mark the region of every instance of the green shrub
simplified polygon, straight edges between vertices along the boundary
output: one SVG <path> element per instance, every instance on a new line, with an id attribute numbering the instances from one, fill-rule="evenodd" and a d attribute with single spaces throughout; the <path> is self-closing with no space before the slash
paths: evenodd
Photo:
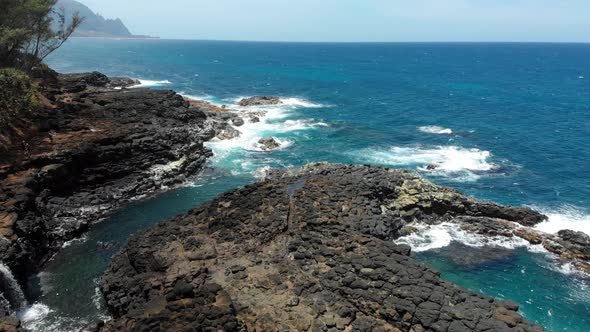
<path id="1" fill-rule="evenodd" d="M 28 117 L 30 113 L 39 107 L 39 103 L 36 94 L 36 88 L 29 76 L 22 71 L 10 68 L 0 69 L 0 128 L 3 128 L 12 123 L 16 120 Z"/>

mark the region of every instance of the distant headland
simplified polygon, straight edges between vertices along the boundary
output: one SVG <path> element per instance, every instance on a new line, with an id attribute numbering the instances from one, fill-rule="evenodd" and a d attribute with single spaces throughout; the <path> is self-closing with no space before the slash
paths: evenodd
<path id="1" fill-rule="evenodd" d="M 105 18 L 80 2 L 73 0 L 59 0 L 56 5 L 59 10 L 63 10 L 65 17 L 71 17 L 73 13 L 77 13 L 84 19 L 78 28 L 74 33 L 72 37 L 90 37 L 113 38 L 160 38 L 146 35 L 133 35 L 120 18 L 111 19 L 109 18 Z"/>

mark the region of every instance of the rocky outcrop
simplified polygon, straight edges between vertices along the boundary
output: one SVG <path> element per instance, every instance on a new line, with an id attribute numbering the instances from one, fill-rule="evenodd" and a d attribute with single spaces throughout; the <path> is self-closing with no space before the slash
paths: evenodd
<path id="1" fill-rule="evenodd" d="M 58 76 L 60 87 L 63 92 L 75 93 L 83 91 L 89 88 L 96 90 L 96 88 L 105 88 L 109 89 L 118 88 L 125 88 L 140 84 L 141 82 L 135 79 L 123 77 L 114 77 L 110 78 L 99 72 L 91 72 L 87 73 L 59 74 Z"/>
<path id="2" fill-rule="evenodd" d="M 243 107 L 256 106 L 262 106 L 273 105 L 282 104 L 280 97 L 270 96 L 255 96 L 253 97 L 241 99 L 238 105 Z"/>
<path id="3" fill-rule="evenodd" d="M 19 320 L 16 318 L 12 316 L 6 316 L 4 317 L 0 316 L 0 331 L 5 332 L 18 332 L 25 331 L 22 327 Z"/>
<path id="4" fill-rule="evenodd" d="M 198 108 L 201 109 L 205 109 L 212 112 L 224 112 L 231 111 L 224 104 L 220 107 L 213 104 L 207 101 L 194 99 L 192 98 L 184 97 L 189 103 L 190 107 Z"/>
<path id="5" fill-rule="evenodd" d="M 198 173 L 212 152 L 202 144 L 215 136 L 219 122 L 210 121 L 208 110 L 192 107 L 183 98 L 172 91 L 141 89 L 112 89 L 133 84 L 135 80 L 119 78 L 111 79 L 99 73 L 61 75 L 46 95 L 45 108 L 39 117 L 36 129 L 21 144 L 11 147 L 10 153 L 0 159 L 0 261 L 8 265 L 17 278 L 21 280 L 34 271 L 64 243 L 85 231 L 91 223 L 96 222 L 115 209 L 134 199 L 138 199 L 183 182 Z"/>
<path id="6" fill-rule="evenodd" d="M 280 147 L 282 145 L 276 141 L 273 137 L 264 137 L 266 138 L 261 138 L 258 142 L 259 145 L 262 150 L 267 151 L 274 150 Z"/>
<path id="7" fill-rule="evenodd" d="M 405 225 L 416 220 L 434 222 L 464 217 L 494 218 L 524 224 L 544 220 L 543 216 L 531 210 L 507 207 L 476 201 L 448 188 L 436 186 L 409 172 L 378 167 L 313 164 L 300 169 L 272 171 L 267 180 L 226 193 L 186 214 L 160 224 L 152 229 L 133 236 L 124 250 L 115 258 L 99 284 L 113 319 L 96 329 L 104 331 L 135 330 L 164 330 L 287 331 L 302 330 L 325 331 L 543 331 L 541 327 L 528 323 L 517 313 L 518 305 L 508 301 L 497 301 L 460 288 L 442 280 L 440 275 L 412 259 L 409 246 L 393 244 Z"/>

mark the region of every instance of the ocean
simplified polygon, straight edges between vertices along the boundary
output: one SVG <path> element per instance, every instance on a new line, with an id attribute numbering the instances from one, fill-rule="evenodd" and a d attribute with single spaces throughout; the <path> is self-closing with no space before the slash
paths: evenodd
<path id="1" fill-rule="evenodd" d="M 174 90 L 183 95 L 203 99 L 219 105 L 233 105 L 242 97 L 257 95 L 281 95 L 285 104 L 263 108 L 267 113 L 260 123 L 240 126 L 241 138 L 206 143 L 215 153 L 206 170 L 192 183 L 120 210 L 80 239 L 72 241 L 50 261 L 43 271 L 29 281 L 27 292 L 33 303 L 20 315 L 26 326 L 39 331 L 70 331 L 107 316 L 95 283 L 108 266 L 109 258 L 123 246 L 129 235 L 198 205 L 222 192 L 258 180 L 270 167 L 293 167 L 316 161 L 381 165 L 415 170 L 437 184 L 450 186 L 476 198 L 504 204 L 533 207 L 547 214 L 550 220 L 537 227 L 550 233 L 565 228 L 590 232 L 590 44 L 436 43 L 277 43 L 152 40 L 73 39 L 47 60 L 50 66 L 61 72 L 99 71 L 112 76 L 127 76 L 139 79 L 145 87 Z M 519 302 L 523 316 L 553 331 L 587 331 L 590 324 L 590 279 L 563 265 L 541 250 L 515 242 L 495 243 L 492 250 L 480 241 L 451 228 L 441 227 L 429 230 L 424 237 L 404 239 L 414 247 L 418 258 L 458 285 L 487 295 Z M 257 139 L 271 135 L 283 144 L 280 150 L 265 153 L 254 147 Z M 431 163 L 439 166 L 432 171 L 427 168 Z"/>

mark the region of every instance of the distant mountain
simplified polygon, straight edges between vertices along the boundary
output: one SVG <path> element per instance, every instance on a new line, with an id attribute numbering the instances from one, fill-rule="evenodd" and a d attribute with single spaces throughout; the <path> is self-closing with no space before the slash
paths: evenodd
<path id="1" fill-rule="evenodd" d="M 65 11 L 66 17 L 71 17 L 74 13 L 78 12 L 80 16 L 85 19 L 72 36 L 85 37 L 112 37 L 129 38 L 148 37 L 133 35 L 125 25 L 119 18 L 113 19 L 106 19 L 102 16 L 94 12 L 84 4 L 74 0 L 59 0 L 56 5 L 58 9 L 63 8 Z"/>

